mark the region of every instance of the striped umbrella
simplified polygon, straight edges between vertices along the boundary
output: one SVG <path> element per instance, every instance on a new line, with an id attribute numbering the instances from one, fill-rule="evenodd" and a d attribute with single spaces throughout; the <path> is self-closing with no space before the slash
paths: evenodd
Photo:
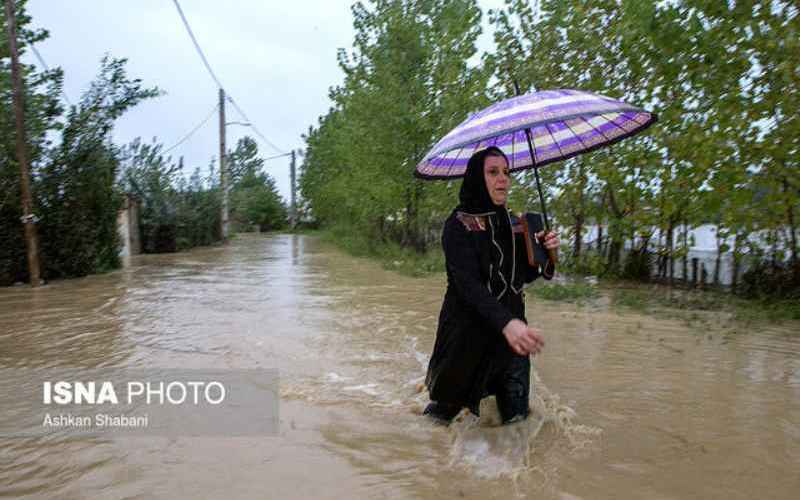
<path id="1" fill-rule="evenodd" d="M 469 117 L 440 140 L 416 167 L 415 176 L 424 179 L 451 179 L 463 176 L 470 156 L 477 151 L 492 145 L 502 149 L 509 159 L 509 167 L 512 172 L 541 166 L 609 145 L 642 131 L 657 120 L 654 114 L 637 107 L 602 95 L 576 90 L 549 90 L 516 96 L 494 104 Z M 549 227 L 537 170 L 536 177 L 546 227 Z"/>

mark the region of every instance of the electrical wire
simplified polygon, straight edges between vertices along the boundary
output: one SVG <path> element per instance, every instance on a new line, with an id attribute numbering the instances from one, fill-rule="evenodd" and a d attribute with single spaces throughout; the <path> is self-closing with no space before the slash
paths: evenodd
<path id="1" fill-rule="evenodd" d="M 224 87 L 214 72 L 192 31 L 187 19 L 180 5 L 178 0 L 173 0 L 183 23 L 190 37 L 197 52 L 210 75 L 219 88 L 224 90 Z M 276 151 L 283 151 L 264 136 L 247 116 L 244 112 L 233 99 L 227 91 L 226 93 L 228 99 L 242 118 L 249 123 L 253 130 L 264 143 Z"/>
<path id="2" fill-rule="evenodd" d="M 281 149 L 276 146 L 264 136 L 250 120 L 244 112 L 233 99 L 231 96 L 228 96 L 228 100 L 243 119 L 250 124 L 250 128 L 270 147 L 277 152 L 284 154 L 289 154 L 287 153 L 283 153 Z"/>
<path id="3" fill-rule="evenodd" d="M 291 152 L 287 152 L 289 153 L 284 153 L 269 157 L 263 159 L 264 161 L 268 161 L 270 160 L 288 156 L 292 154 Z"/>
<path id="4" fill-rule="evenodd" d="M 219 107 L 218 105 L 215 105 L 208 115 L 197 125 L 181 139 L 176 143 L 172 146 L 164 151 L 163 154 L 165 154 L 171 151 L 182 144 L 186 141 L 203 126 L 208 122 L 211 117 L 215 114 Z"/>
<path id="5" fill-rule="evenodd" d="M 211 67 L 196 39 L 186 18 L 179 4 L 178 0 L 173 0 L 183 23 L 193 43 L 195 48 L 212 78 L 219 88 L 224 88 Z"/>
<path id="6" fill-rule="evenodd" d="M 46 71 L 50 71 L 49 67 L 41 55 L 33 44 L 29 45 L 32 50 L 35 56 L 38 60 L 41 65 Z M 67 95 L 62 88 L 61 93 L 65 101 L 71 106 L 73 106 L 73 104 Z"/>

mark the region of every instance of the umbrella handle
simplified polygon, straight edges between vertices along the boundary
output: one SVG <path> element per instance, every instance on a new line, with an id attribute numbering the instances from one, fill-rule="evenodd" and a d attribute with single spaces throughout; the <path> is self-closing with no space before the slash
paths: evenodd
<path id="1" fill-rule="evenodd" d="M 554 267 L 558 262 L 558 254 L 557 249 L 546 249 L 548 254 L 548 259 L 552 264 Z M 547 233 L 551 231 L 547 228 L 544 232 L 544 236 L 546 237 Z M 544 241 L 543 240 L 539 242 L 543 245 Z"/>
<path id="2" fill-rule="evenodd" d="M 555 249 L 548 249 L 549 260 L 550 260 L 553 265 L 557 264 L 558 260 L 557 250 Z"/>
<path id="3" fill-rule="evenodd" d="M 549 280 L 553 277 L 558 260 L 557 249 L 545 249 L 548 255 L 547 260 L 541 267 L 541 271 L 545 278 Z M 539 244 L 543 246 L 543 241 L 540 241 Z M 548 234 L 545 231 L 544 235 Z"/>
<path id="4" fill-rule="evenodd" d="M 554 269 L 558 261 L 557 250 L 544 248 L 543 241 L 536 237 L 534 233 L 534 229 L 529 225 L 528 218 L 525 214 L 520 214 L 519 216 L 522 225 L 527 256 L 529 265 L 533 267 L 537 267 L 539 266 L 546 267 L 548 261 Z M 541 246 L 539 247 L 547 252 L 547 262 L 538 262 L 536 258 L 536 250 L 534 249 L 534 245 Z M 547 231 L 543 232 L 546 236 Z"/>

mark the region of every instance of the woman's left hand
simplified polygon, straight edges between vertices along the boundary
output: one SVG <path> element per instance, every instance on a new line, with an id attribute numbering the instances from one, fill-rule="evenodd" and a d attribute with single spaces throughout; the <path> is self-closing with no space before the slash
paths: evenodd
<path id="1" fill-rule="evenodd" d="M 549 250 L 554 250 L 559 248 L 560 242 L 557 235 L 552 230 L 545 235 L 543 231 L 536 234 L 537 239 L 541 242 L 543 242 L 544 247 Z"/>

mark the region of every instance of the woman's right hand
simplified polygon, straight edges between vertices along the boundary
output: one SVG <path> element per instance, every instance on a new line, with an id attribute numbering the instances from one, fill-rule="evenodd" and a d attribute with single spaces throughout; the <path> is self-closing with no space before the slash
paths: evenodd
<path id="1" fill-rule="evenodd" d="M 544 346 L 544 340 L 539 330 L 529 326 L 519 319 L 513 319 L 507 323 L 502 332 L 513 351 L 519 355 L 538 354 Z"/>

